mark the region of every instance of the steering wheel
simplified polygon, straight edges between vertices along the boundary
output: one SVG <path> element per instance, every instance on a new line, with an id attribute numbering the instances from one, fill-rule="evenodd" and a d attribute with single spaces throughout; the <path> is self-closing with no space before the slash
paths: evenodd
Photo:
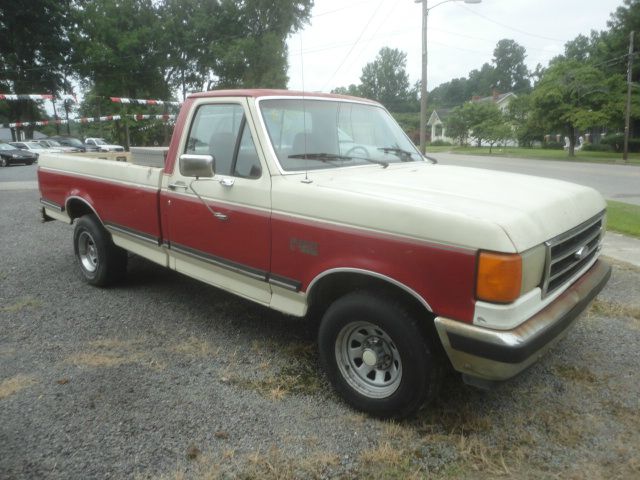
<path id="1" fill-rule="evenodd" d="M 368 158 L 370 158 L 369 152 L 366 148 L 362 146 L 356 145 L 348 150 L 344 155 L 348 157 L 349 156 L 351 156 L 351 153 L 356 151 L 360 151 L 364 153 L 363 157 Z"/>

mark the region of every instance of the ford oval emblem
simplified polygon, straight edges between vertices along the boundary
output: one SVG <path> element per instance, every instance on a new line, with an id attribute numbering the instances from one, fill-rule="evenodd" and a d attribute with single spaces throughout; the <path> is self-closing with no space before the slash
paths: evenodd
<path id="1" fill-rule="evenodd" d="M 587 245 L 585 245 L 575 252 L 574 257 L 577 260 L 583 260 L 589 253 L 589 249 Z"/>

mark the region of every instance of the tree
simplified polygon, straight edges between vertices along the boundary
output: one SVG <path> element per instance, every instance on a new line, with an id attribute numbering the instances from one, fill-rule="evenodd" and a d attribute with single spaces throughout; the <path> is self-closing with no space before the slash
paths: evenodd
<path id="1" fill-rule="evenodd" d="M 497 81 L 495 68 L 488 63 L 484 63 L 479 71 L 476 69 L 469 72 L 468 88 L 467 93 L 467 100 L 473 96 L 478 96 L 483 97 L 491 95 Z"/>
<path id="2" fill-rule="evenodd" d="M 486 101 L 481 102 L 470 102 L 464 105 L 463 109 L 468 122 L 471 133 L 475 139 L 479 148 L 484 140 L 492 142 L 491 145 L 501 139 L 499 133 L 503 133 L 501 127 L 507 123 L 500 110 L 494 102 Z"/>
<path id="3" fill-rule="evenodd" d="M 362 71 L 360 91 L 363 96 L 374 99 L 380 102 L 390 110 L 398 112 L 407 111 L 412 101 L 417 101 L 412 96 L 408 76 L 406 72 L 406 53 L 396 49 L 384 47 L 379 52 L 375 60 L 365 65 Z"/>
<path id="4" fill-rule="evenodd" d="M 529 78 L 529 71 L 524 61 L 526 57 L 526 49 L 513 40 L 507 39 L 503 39 L 499 41 L 494 50 L 494 57 L 492 61 L 495 67 L 495 87 L 501 92 L 511 92 L 522 93 L 530 90 L 531 86 Z"/>
<path id="5" fill-rule="evenodd" d="M 34 93 L 42 93 L 55 94 L 69 85 L 65 77 L 65 67 L 70 49 L 67 33 L 70 23 L 69 12 L 70 0 L 34 0 L 28 3 L 16 0 L 4 0 L 0 5 L 0 86 L 4 92 L 12 92 L 17 94 Z M 46 112 L 32 100 L 11 102 L 1 107 L 9 121 L 28 121 L 40 119 Z"/>
<path id="6" fill-rule="evenodd" d="M 331 93 L 343 95 L 356 96 L 362 96 L 359 85 L 351 84 L 347 87 L 338 87 L 332 90 Z"/>
<path id="7" fill-rule="evenodd" d="M 570 138 L 569 156 L 574 156 L 577 133 L 581 130 L 594 126 L 607 124 L 619 110 L 624 93 L 619 88 L 624 86 L 624 81 L 620 76 L 607 78 L 603 72 L 594 67 L 575 60 L 558 60 L 548 68 L 531 96 L 532 113 L 537 121 L 551 129 L 558 129 Z"/>
<path id="8" fill-rule="evenodd" d="M 507 118 L 512 128 L 512 134 L 517 139 L 519 146 L 525 146 L 530 147 L 534 140 L 542 140 L 545 133 L 544 128 L 539 122 L 537 117 L 531 114 L 532 106 L 532 102 L 531 95 L 523 94 L 512 100 L 509 104 L 507 112 Z"/>
<path id="9" fill-rule="evenodd" d="M 458 106 L 452 110 L 446 120 L 446 131 L 448 136 L 457 140 L 460 145 L 466 144 L 466 142 L 470 128 L 469 120 L 465 114 L 466 113 L 463 106 Z"/>

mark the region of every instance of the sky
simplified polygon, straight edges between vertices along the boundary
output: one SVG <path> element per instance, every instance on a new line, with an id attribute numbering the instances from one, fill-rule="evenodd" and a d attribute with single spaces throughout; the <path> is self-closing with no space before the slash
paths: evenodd
<path id="1" fill-rule="evenodd" d="M 604 30 L 611 13 L 622 4 L 622 0 L 484 0 L 479 4 L 465 4 L 463 0 L 455 0 L 436 6 L 441 0 L 427 0 L 430 9 L 428 24 L 428 90 L 454 78 L 467 77 L 470 70 L 477 69 L 493 58 L 493 51 L 498 41 L 505 38 L 512 39 L 526 48 L 527 56 L 525 61 L 531 71 L 539 63 L 545 66 L 551 58 L 563 52 L 565 43 L 580 34 L 588 35 L 591 30 Z M 311 21 L 303 30 L 289 37 L 289 89 L 328 92 L 337 87 L 358 84 L 362 69 L 366 63 L 373 61 L 382 47 L 398 48 L 407 54 L 407 72 L 412 85 L 421 78 L 421 5 L 413 0 L 315 0 Z"/>

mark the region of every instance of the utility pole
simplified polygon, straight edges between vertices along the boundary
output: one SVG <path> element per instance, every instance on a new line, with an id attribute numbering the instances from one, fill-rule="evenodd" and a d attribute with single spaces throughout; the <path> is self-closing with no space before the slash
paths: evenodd
<path id="1" fill-rule="evenodd" d="M 426 117 L 427 113 L 427 68 L 428 64 L 427 41 L 427 30 L 429 9 L 427 4 L 427 0 L 422 0 L 422 73 L 421 90 L 420 113 L 420 152 L 424 155 L 426 151 L 426 125 L 427 121 Z"/>
<path id="2" fill-rule="evenodd" d="M 628 145 L 630 133 L 630 116 L 631 104 L 632 82 L 632 71 L 634 47 L 634 32 L 631 30 L 630 37 L 627 76 L 627 95 L 625 117 L 624 143 L 623 158 L 624 162 L 628 164 Z"/>

